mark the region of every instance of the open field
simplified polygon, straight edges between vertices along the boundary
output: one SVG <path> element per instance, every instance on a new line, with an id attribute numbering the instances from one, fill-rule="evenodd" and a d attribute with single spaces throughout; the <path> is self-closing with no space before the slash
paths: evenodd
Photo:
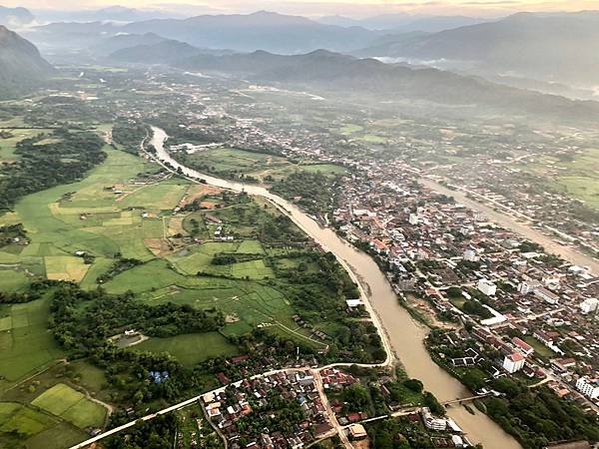
<path id="1" fill-rule="evenodd" d="M 51 131 L 48 130 L 40 129 L 32 129 L 24 128 L 10 129 L 3 128 L 0 124 L 0 133 L 5 132 L 12 134 L 12 136 L 4 139 L 0 137 L 0 164 L 13 162 L 18 159 L 18 155 L 13 154 L 17 143 L 25 139 L 37 136 Z"/>
<path id="2" fill-rule="evenodd" d="M 242 175 L 253 178 L 260 182 L 270 182 L 280 180 L 297 171 L 303 171 L 314 172 L 319 171 L 326 175 L 337 175 L 347 172 L 343 167 L 330 164 L 301 164 L 293 163 L 282 157 L 268 154 L 234 149 L 222 148 L 199 152 L 186 156 L 187 162 L 200 170 L 225 177 L 235 177 Z"/>
<path id="3" fill-rule="evenodd" d="M 106 415 L 106 409 L 102 406 L 89 400 L 81 393 L 64 384 L 58 384 L 46 391 L 32 401 L 33 405 L 62 418 L 70 422 L 80 428 L 93 427 L 99 427 L 103 425 Z"/>
<path id="4" fill-rule="evenodd" d="M 554 356 L 554 353 L 546 346 L 541 342 L 532 336 L 528 336 L 523 339 L 531 346 L 532 346 L 536 353 L 542 357 L 546 358 L 550 358 Z"/>
<path id="5" fill-rule="evenodd" d="M 62 352 L 47 329 L 47 325 L 49 313 L 49 300 L 41 299 L 29 303 L 0 306 L 0 391 L 24 376 L 42 368 L 49 363 L 62 355 Z"/>
<path id="6" fill-rule="evenodd" d="M 200 334 L 186 334 L 168 338 L 152 338 L 140 344 L 133 347 L 132 350 L 146 351 L 158 353 L 163 352 L 169 353 L 186 366 L 192 366 L 213 357 L 230 357 L 238 354 L 237 348 L 229 343 L 223 336 L 215 332 Z"/>
<path id="7" fill-rule="evenodd" d="M 547 179 L 551 186 L 585 202 L 585 204 L 592 208 L 599 209 L 599 148 L 589 149 L 578 155 L 572 160 L 561 160 L 555 157 L 545 156 L 536 157 L 533 162 L 525 164 L 519 164 L 520 168 Z"/>
<path id="8" fill-rule="evenodd" d="M 110 266 L 116 253 L 126 257 L 148 260 L 154 257 L 144 243 L 144 239 L 164 237 L 163 220 L 156 218 L 150 218 L 151 214 L 155 216 L 165 210 L 175 207 L 187 187 L 187 183 L 175 181 L 145 186 L 134 186 L 128 182 L 147 167 L 143 162 L 131 155 L 106 148 L 108 155 L 106 162 L 92 171 L 88 177 L 78 183 L 49 189 L 26 197 L 15 206 L 15 214 L 6 217 L 7 221 L 23 223 L 31 242 L 16 255 L 0 251 L 0 262 L 13 264 L 23 272 L 26 267 L 35 274 L 44 275 L 50 279 L 61 279 L 84 283 L 87 288 L 95 288 L 95 279 Z M 121 201 L 111 188 L 116 185 L 124 185 L 133 192 Z M 81 257 L 75 257 L 76 251 L 82 251 L 96 258 L 87 265 Z M 7 287 L 16 288 L 21 284 L 16 280 Z M 142 218 L 142 211 L 147 211 L 149 218 Z M 4 224 L 4 217 L 0 217 L 0 224 Z M 32 270 L 30 266 L 39 267 Z"/>

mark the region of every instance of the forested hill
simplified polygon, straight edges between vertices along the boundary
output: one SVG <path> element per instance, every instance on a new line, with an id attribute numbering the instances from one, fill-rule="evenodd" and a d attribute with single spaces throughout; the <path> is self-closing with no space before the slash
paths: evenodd
<path id="1" fill-rule="evenodd" d="M 25 88 L 31 87 L 41 80 L 52 74 L 55 70 L 46 60 L 42 58 L 37 48 L 31 43 L 5 27 L 0 25 L 0 97 L 17 92 Z"/>

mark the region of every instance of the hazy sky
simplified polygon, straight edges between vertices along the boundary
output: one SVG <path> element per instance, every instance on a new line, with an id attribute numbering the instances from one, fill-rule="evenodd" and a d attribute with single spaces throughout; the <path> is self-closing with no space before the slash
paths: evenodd
<path id="1" fill-rule="evenodd" d="M 391 12 L 431 13 L 444 15 L 451 14 L 501 15 L 524 10 L 566 10 L 599 9 L 599 0 L 353 0 L 289 0 L 285 1 L 265 0 L 124 0 L 117 4 L 121 6 L 150 9 L 170 9 L 191 14 L 214 13 L 250 12 L 262 9 L 279 12 L 313 16 L 335 14 L 354 16 L 363 16 Z M 35 9 L 85 9 L 116 5 L 115 0 L 0 0 L 0 4 L 7 6 L 23 6 Z"/>

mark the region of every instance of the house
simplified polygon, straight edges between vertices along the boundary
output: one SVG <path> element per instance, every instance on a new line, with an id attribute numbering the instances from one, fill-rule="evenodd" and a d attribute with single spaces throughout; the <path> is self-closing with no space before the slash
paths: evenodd
<path id="1" fill-rule="evenodd" d="M 540 299 L 552 305 L 558 304 L 559 300 L 559 296 L 554 293 L 543 287 L 538 287 L 533 290 L 533 294 Z"/>
<path id="2" fill-rule="evenodd" d="M 599 300 L 595 298 L 586 298 L 580 305 L 581 313 L 586 315 L 591 313 L 597 311 L 599 307 Z"/>
<path id="3" fill-rule="evenodd" d="M 520 352 L 526 357 L 528 357 L 534 353 L 534 348 L 533 348 L 527 343 L 521 339 L 517 337 L 512 338 L 512 342 L 516 347 L 516 349 Z"/>
<path id="4" fill-rule="evenodd" d="M 366 431 L 362 424 L 352 424 L 349 428 L 350 437 L 354 440 L 360 440 L 365 438 L 368 436 Z"/>

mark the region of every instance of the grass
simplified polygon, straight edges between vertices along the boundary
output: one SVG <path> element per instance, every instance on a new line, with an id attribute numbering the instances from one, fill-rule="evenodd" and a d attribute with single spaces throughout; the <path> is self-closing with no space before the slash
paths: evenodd
<path id="1" fill-rule="evenodd" d="M 194 165 L 198 166 L 201 170 L 227 177 L 237 176 L 241 174 L 252 177 L 261 182 L 268 182 L 280 180 L 288 176 L 295 171 L 307 171 L 311 172 L 320 171 L 324 174 L 336 175 L 345 173 L 345 168 L 331 164 L 311 164 L 293 163 L 283 157 L 262 153 L 225 148 L 221 148 L 195 153 L 188 156 L 188 160 Z"/>
<path id="2" fill-rule="evenodd" d="M 227 242 L 217 243 L 206 243 L 193 250 L 191 255 L 180 257 L 172 257 L 168 259 L 177 267 L 175 268 L 188 275 L 194 275 L 199 272 L 209 275 L 228 276 L 240 279 L 249 279 L 256 280 L 274 277 L 274 272 L 270 267 L 266 266 L 263 259 L 241 262 L 228 265 L 214 265 L 211 263 L 215 254 L 223 252 L 264 255 L 264 251 L 259 241 L 249 240 L 238 243 L 231 243 Z"/>
<path id="3" fill-rule="evenodd" d="M 362 126 L 355 124 L 348 124 L 339 129 L 339 132 L 344 135 L 349 135 L 357 133 L 363 131 L 364 128 Z"/>
<path id="4" fill-rule="evenodd" d="M 0 268 L 0 291 L 8 291 L 12 292 L 21 290 L 25 288 L 29 283 L 30 279 L 24 272 L 15 270 L 8 269 L 4 269 Z"/>
<path id="5" fill-rule="evenodd" d="M 46 256 L 44 259 L 46 275 L 48 279 L 55 280 L 61 280 L 70 281 L 78 283 L 84 278 L 90 266 L 86 265 L 81 257 L 67 256 Z"/>
<path id="6" fill-rule="evenodd" d="M 54 418 L 48 415 L 17 403 L 0 403 L 0 433 L 16 433 L 25 437 L 25 438 L 37 434 L 54 426 L 58 421 Z"/>
<path id="7" fill-rule="evenodd" d="M 547 359 L 553 357 L 554 353 L 546 346 L 541 342 L 532 336 L 527 336 L 523 338 L 535 351 L 535 353 L 539 356 Z"/>
<path id="8" fill-rule="evenodd" d="M 62 418 L 70 422 L 79 428 L 94 427 L 102 427 L 106 416 L 106 409 L 101 405 L 86 399 L 85 395 L 64 384 L 58 384 L 43 393 L 31 402 L 33 405 Z"/>
<path id="9" fill-rule="evenodd" d="M 370 134 L 366 134 L 358 140 L 361 140 L 366 143 L 375 144 L 383 144 L 387 143 L 387 139 L 383 137 L 375 135 Z"/>
<path id="10" fill-rule="evenodd" d="M 20 128 L 18 129 L 3 129 L 0 125 L 0 132 L 5 131 L 9 132 L 14 136 L 5 139 L 0 138 L 0 163 L 12 163 L 20 158 L 14 153 L 17 143 L 25 139 L 49 132 L 49 130 Z"/>
<path id="11" fill-rule="evenodd" d="M 586 149 L 582 154 L 576 154 L 572 161 L 564 161 L 555 157 L 547 156 L 540 156 L 536 157 L 534 162 L 521 165 L 519 167 L 536 175 L 544 178 L 548 180 L 551 186 L 567 193 L 573 197 L 584 201 L 587 206 L 595 209 L 599 209 L 599 148 Z"/>
<path id="12" fill-rule="evenodd" d="M 47 326 L 49 314 L 49 300 L 41 299 L 29 303 L 13 305 L 0 309 L 0 332 L 0 380 L 0 391 L 21 378 L 33 372 L 42 368 L 52 361 L 61 356 L 62 352 L 49 332 Z"/>
<path id="13" fill-rule="evenodd" d="M 199 334 L 186 334 L 168 338 L 152 338 L 138 345 L 132 347 L 133 350 L 147 351 L 157 353 L 165 352 L 173 356 L 186 366 L 192 366 L 210 358 L 217 357 L 230 357 L 239 354 L 237 347 L 229 343 L 223 336 L 216 332 Z"/>

